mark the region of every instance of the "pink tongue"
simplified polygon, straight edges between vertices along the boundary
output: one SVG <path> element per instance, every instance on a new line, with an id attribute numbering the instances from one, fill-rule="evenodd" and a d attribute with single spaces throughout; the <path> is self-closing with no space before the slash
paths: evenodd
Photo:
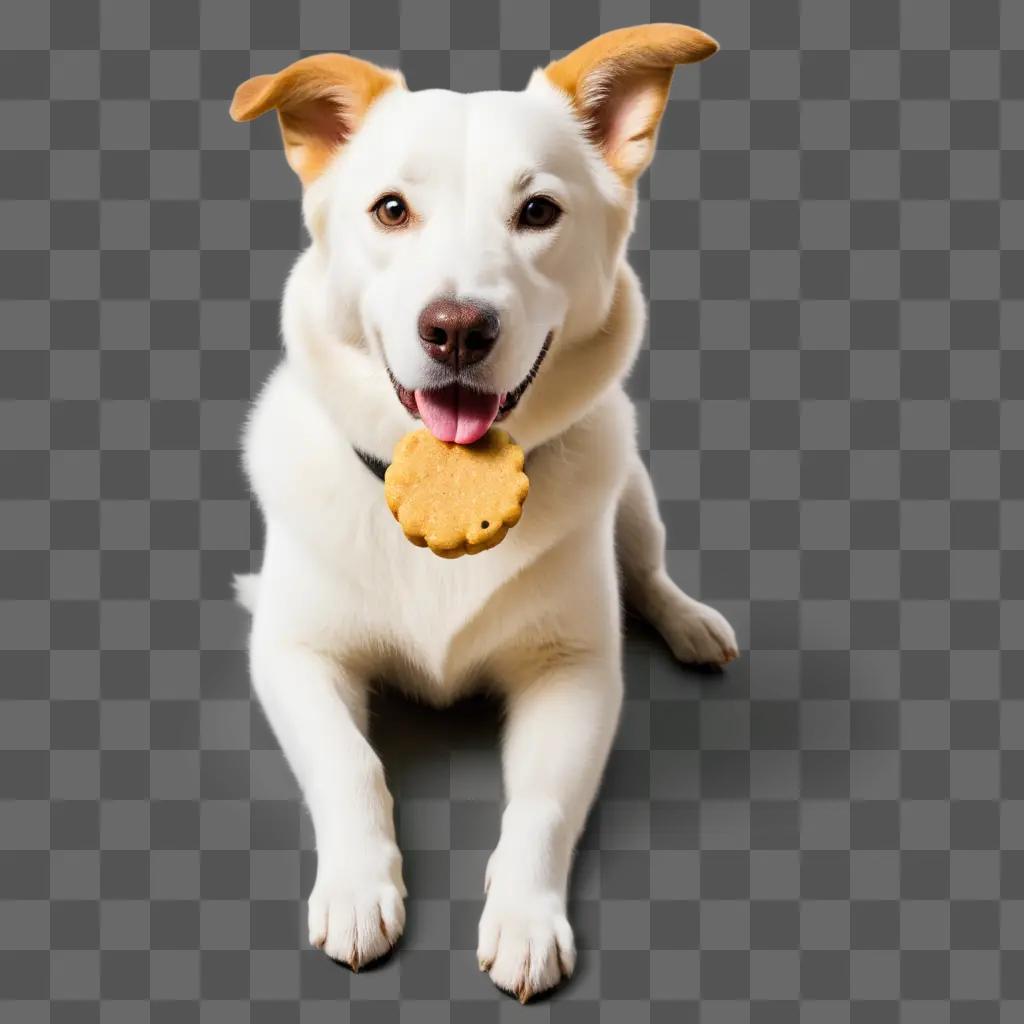
<path id="1" fill-rule="evenodd" d="M 441 389 L 433 390 L 418 389 L 414 392 L 418 411 L 425 425 L 434 437 L 441 441 L 471 444 L 480 438 L 488 431 L 498 412 L 500 396 L 473 391 L 456 384 Z"/>

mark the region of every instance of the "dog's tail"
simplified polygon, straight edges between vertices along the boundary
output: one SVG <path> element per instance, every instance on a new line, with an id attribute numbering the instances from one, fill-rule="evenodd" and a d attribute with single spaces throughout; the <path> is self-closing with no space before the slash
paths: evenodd
<path id="1" fill-rule="evenodd" d="M 260 580 L 259 573 L 251 573 L 247 574 L 236 574 L 234 578 L 234 586 L 236 601 L 252 614 L 257 604 Z"/>

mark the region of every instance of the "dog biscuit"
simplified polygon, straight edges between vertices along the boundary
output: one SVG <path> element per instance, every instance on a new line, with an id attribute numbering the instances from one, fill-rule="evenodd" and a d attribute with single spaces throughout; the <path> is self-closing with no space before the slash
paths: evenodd
<path id="1" fill-rule="evenodd" d="M 415 545 L 428 548 L 440 557 L 453 558 L 482 551 L 497 545 L 520 519 L 530 483 L 524 471 L 524 452 L 503 429 L 492 428 L 479 440 L 469 446 L 436 440 L 427 429 L 413 430 L 398 441 L 385 476 L 385 497 L 389 508 L 408 539 Z"/>

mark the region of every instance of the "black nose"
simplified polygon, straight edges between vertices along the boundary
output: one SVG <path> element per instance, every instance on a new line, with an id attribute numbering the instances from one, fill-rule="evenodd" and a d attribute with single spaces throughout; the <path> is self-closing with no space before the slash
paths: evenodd
<path id="1" fill-rule="evenodd" d="M 427 305 L 418 318 L 418 331 L 424 349 L 430 357 L 457 370 L 483 360 L 491 350 L 500 333 L 500 321 L 497 311 L 485 303 L 459 300 L 445 296 Z"/>

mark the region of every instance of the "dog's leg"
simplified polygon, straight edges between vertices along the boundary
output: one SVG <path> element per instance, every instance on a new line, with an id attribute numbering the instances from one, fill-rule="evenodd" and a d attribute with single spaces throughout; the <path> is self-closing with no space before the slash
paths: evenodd
<path id="1" fill-rule="evenodd" d="M 386 786 L 382 764 L 365 737 L 366 692 L 360 681 L 349 678 L 332 660 L 305 647 L 263 638 L 257 622 L 251 656 L 254 687 L 286 757 L 300 785 L 312 816 L 319 860 L 316 881 L 309 898 L 309 936 L 311 944 L 355 969 L 385 954 L 401 934 L 405 918 L 400 853 L 395 842 L 392 798 Z"/>
<path id="2" fill-rule="evenodd" d="M 665 529 L 660 517 L 657 501 L 647 469 L 637 453 L 618 507 L 616 526 L 616 549 L 622 572 L 626 600 L 658 630 L 680 661 L 722 665 L 736 658 L 738 653 L 734 630 L 719 612 L 687 595 L 671 580 L 665 565 Z"/>
<path id="3" fill-rule="evenodd" d="M 523 1002 L 571 974 L 576 959 L 573 934 L 566 916 L 567 885 L 572 852 L 597 788 L 613 738 L 623 695 L 618 657 L 566 661 L 517 686 L 510 692 L 503 750 L 504 775 L 507 804 L 503 815 L 500 841 L 488 864 L 486 878 L 487 899 L 479 927 L 478 960 L 499 987 L 518 996 Z"/>

